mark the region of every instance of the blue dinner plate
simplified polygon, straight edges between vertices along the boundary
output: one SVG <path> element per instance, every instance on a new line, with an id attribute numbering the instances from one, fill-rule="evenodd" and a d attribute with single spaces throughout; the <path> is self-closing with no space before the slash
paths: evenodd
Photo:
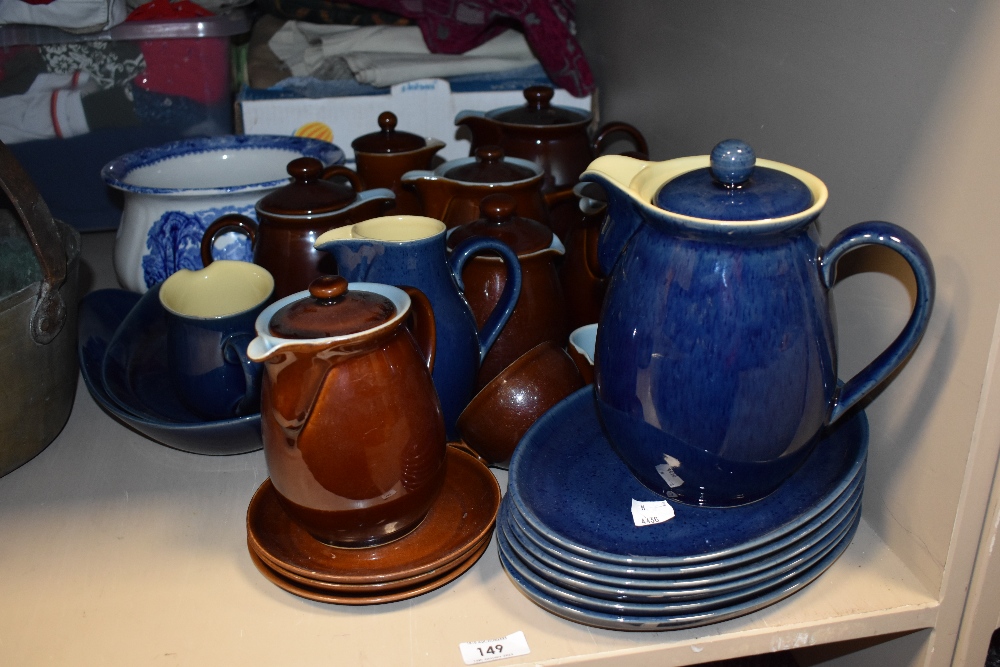
<path id="1" fill-rule="evenodd" d="M 78 353 L 82 376 L 94 400 L 109 413 L 148 438 L 173 448 L 192 453 L 214 455 L 240 454 L 262 448 L 259 413 L 232 419 L 216 421 L 183 421 L 174 419 L 155 403 L 157 393 L 169 391 L 170 383 L 165 379 L 165 370 L 157 361 L 156 348 L 143 346 L 155 344 L 158 334 L 152 330 L 147 330 L 148 337 L 138 343 L 140 361 L 129 362 L 124 368 L 129 369 L 125 375 L 117 377 L 116 393 L 124 405 L 115 400 L 105 384 L 105 358 L 111 340 L 141 299 L 139 294 L 119 289 L 104 289 L 87 294 L 80 302 L 78 320 Z M 143 387 L 143 396 L 129 395 L 130 382 Z M 147 401 L 154 401 L 151 409 Z"/>
<path id="2" fill-rule="evenodd" d="M 508 492 L 527 524 L 563 549 L 594 560 L 626 565 L 679 566 L 724 559 L 759 547 L 802 528 L 840 497 L 856 479 L 866 460 L 869 428 L 863 412 L 859 412 L 827 433 L 800 468 L 775 491 L 759 501 L 738 507 L 714 508 L 672 503 L 676 516 L 663 524 L 635 527 L 631 513 L 631 502 L 663 500 L 640 483 L 613 451 L 598 421 L 592 386 L 579 390 L 547 412 L 525 433 L 510 462 Z"/>
<path id="3" fill-rule="evenodd" d="M 571 592 L 615 602 L 632 602 L 645 604 L 689 600 L 702 600 L 707 604 L 730 604 L 740 592 L 746 592 L 748 597 L 759 593 L 760 587 L 779 581 L 781 577 L 808 567 L 822 557 L 842 539 L 854 523 L 860 509 L 860 498 L 844 509 L 843 517 L 830 525 L 830 531 L 807 548 L 785 557 L 769 559 L 762 568 L 745 576 L 720 582 L 708 580 L 698 585 L 681 588 L 670 587 L 677 581 L 624 580 L 613 577 L 579 577 L 578 573 L 568 572 L 557 563 L 555 567 L 531 549 L 530 543 L 526 542 L 510 519 L 509 510 L 501 514 L 499 524 L 511 553 L 534 572 L 556 586 Z M 666 584 L 661 587 L 651 586 L 657 583 Z"/>
<path id="4" fill-rule="evenodd" d="M 859 515 L 856 521 L 838 544 L 812 566 L 785 580 L 766 591 L 733 604 L 712 609 L 678 613 L 641 615 L 622 612 L 602 612 L 576 605 L 551 595 L 534 583 L 539 578 L 528 575 L 514 565 L 516 559 L 504 547 L 501 539 L 499 553 L 501 564 L 514 584 L 530 599 L 544 609 L 558 616 L 580 623 L 606 629 L 633 631 L 652 631 L 671 630 L 696 627 L 727 620 L 753 612 L 780 601 L 805 587 L 830 567 L 849 545 L 860 519 Z"/>
<path id="5" fill-rule="evenodd" d="M 710 582 L 718 583 L 747 576 L 768 567 L 777 559 L 794 555 L 812 545 L 827 534 L 855 501 L 859 500 L 863 492 L 864 466 L 855 481 L 845 491 L 841 498 L 832 503 L 808 524 L 780 538 L 748 551 L 741 552 L 729 558 L 695 563 L 689 565 L 652 567 L 634 564 L 622 565 L 588 559 L 563 549 L 549 541 L 526 523 L 509 496 L 505 503 L 510 521 L 520 537 L 528 541 L 532 552 L 542 561 L 549 562 L 558 569 L 565 564 L 571 572 L 578 572 L 582 577 L 602 581 L 608 577 L 634 581 L 634 586 L 641 587 L 645 581 L 648 586 L 682 588 L 704 585 Z"/>

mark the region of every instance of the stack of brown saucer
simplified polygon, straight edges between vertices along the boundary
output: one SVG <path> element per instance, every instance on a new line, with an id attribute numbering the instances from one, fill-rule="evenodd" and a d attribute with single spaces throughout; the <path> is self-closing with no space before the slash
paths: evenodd
<path id="1" fill-rule="evenodd" d="M 352 605 L 378 604 L 406 599 L 434 590 L 454 580 L 473 566 L 489 545 L 500 501 L 500 488 L 489 469 L 474 457 L 453 447 L 448 447 L 446 475 L 442 489 L 427 515 L 412 532 L 387 544 L 365 548 L 347 548 L 331 546 L 318 541 L 284 512 L 270 479 L 264 482 L 251 500 L 247 515 L 248 546 L 253 563 L 268 580 L 288 592 L 315 601 Z"/>

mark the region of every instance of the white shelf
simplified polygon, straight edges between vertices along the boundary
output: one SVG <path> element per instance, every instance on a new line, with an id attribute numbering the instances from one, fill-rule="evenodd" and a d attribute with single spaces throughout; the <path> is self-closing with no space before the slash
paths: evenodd
<path id="1" fill-rule="evenodd" d="M 271 585 L 251 565 L 245 542 L 245 511 L 251 495 L 267 474 L 262 452 L 230 457 L 204 457 L 171 450 L 146 439 L 113 420 L 95 404 L 81 381 L 70 422 L 56 441 L 37 458 L 0 480 L 0 565 L 6 575 L 0 579 L 0 661 L 4 664 L 73 664 L 131 665 L 173 660 L 178 664 L 283 664 L 462 665 L 457 644 L 524 631 L 532 651 L 523 664 L 605 659 L 617 665 L 682 664 L 934 626 L 938 603 L 864 521 L 846 554 L 820 579 L 787 600 L 743 618 L 697 629 L 656 633 L 627 633 L 594 629 L 557 618 L 534 605 L 514 587 L 500 568 L 494 545 L 465 576 L 439 590 L 408 601 L 372 607 L 341 607 L 302 600 Z"/>

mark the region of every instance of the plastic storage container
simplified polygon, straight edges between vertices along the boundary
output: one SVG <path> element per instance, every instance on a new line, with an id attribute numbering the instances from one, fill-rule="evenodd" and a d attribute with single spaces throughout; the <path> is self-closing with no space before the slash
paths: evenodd
<path id="1" fill-rule="evenodd" d="M 188 19 L 125 22 L 101 33 L 75 34 L 46 26 L 0 26 L 0 62 L 5 74 L 0 81 L 1 137 L 25 167 L 55 215 L 80 230 L 115 229 L 121 214 L 120 199 L 101 182 L 100 169 L 106 162 L 133 150 L 185 137 L 227 134 L 233 131 L 233 91 L 230 60 L 231 37 L 250 31 L 250 20 L 243 11 L 222 15 Z M 15 100 L 10 93 L 26 96 Z M 22 78 L 18 88 L 14 75 Z"/>

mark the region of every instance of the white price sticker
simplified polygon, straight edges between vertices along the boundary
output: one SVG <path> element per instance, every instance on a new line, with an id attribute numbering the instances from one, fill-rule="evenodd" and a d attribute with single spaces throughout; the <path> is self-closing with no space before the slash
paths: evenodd
<path id="1" fill-rule="evenodd" d="M 638 527 L 662 523 L 671 519 L 674 517 L 674 511 L 667 501 L 640 501 L 632 499 L 631 511 L 634 523 Z"/>
<path id="2" fill-rule="evenodd" d="M 523 632 L 519 631 L 502 638 L 474 642 L 460 643 L 459 646 L 465 665 L 472 665 L 484 663 L 516 656 L 527 655 L 530 651 Z"/>

